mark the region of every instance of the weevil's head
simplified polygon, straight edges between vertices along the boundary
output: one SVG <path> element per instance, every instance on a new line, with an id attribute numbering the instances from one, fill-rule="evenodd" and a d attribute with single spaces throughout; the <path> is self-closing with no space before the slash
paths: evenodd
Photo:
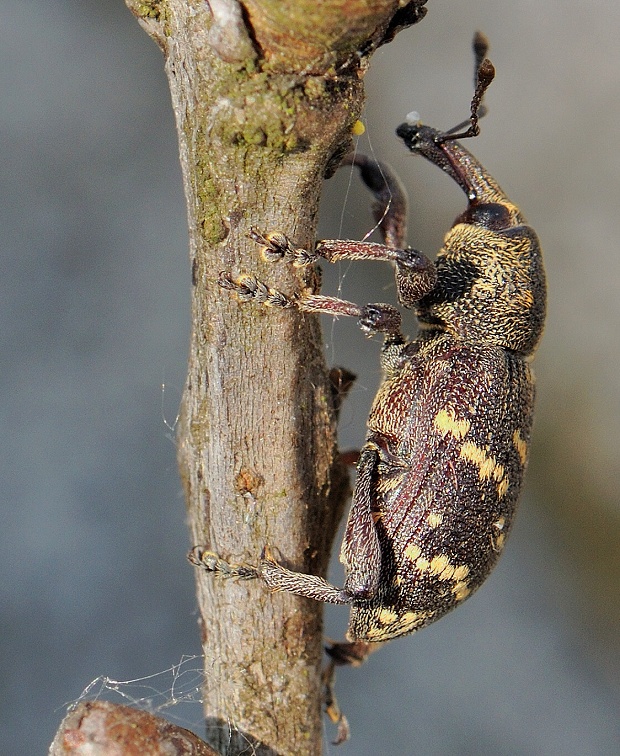
<path id="1" fill-rule="evenodd" d="M 461 163 L 464 157 L 469 157 L 474 161 L 473 156 L 458 143 L 452 140 L 445 140 L 446 133 L 434 128 L 422 124 L 417 113 L 411 113 L 407 116 L 407 120 L 396 129 L 396 133 L 403 141 L 405 145 L 412 153 L 420 155 L 439 167 L 456 181 L 467 195 L 470 202 L 479 198 L 468 180 L 468 171 L 462 169 Z M 455 161 L 455 151 L 460 159 Z"/>
<path id="2" fill-rule="evenodd" d="M 523 224 L 525 220 L 517 206 L 512 203 L 493 178 L 472 154 L 453 138 L 454 128 L 446 133 L 422 124 L 417 113 L 410 113 L 405 122 L 396 129 L 396 133 L 413 154 L 419 154 L 440 168 L 452 178 L 464 191 L 469 201 L 469 208 L 456 222 L 474 223 L 484 227 L 499 230 Z"/>

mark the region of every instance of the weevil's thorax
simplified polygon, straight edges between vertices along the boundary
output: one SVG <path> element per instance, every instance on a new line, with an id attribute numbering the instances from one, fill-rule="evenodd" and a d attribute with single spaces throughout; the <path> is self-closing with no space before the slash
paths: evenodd
<path id="1" fill-rule="evenodd" d="M 458 219 L 446 236 L 437 260 L 438 283 L 434 290 L 419 303 L 417 314 L 423 325 L 436 324 L 457 338 L 476 343 L 495 345 L 526 355 L 534 351 L 542 333 L 546 306 L 545 278 L 539 242 L 533 230 L 526 225 L 515 206 L 504 202 L 473 205 Z"/>

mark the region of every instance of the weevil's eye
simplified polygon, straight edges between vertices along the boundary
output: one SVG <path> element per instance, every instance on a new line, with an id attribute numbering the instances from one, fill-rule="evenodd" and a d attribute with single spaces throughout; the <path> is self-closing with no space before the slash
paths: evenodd
<path id="1" fill-rule="evenodd" d="M 477 225 L 495 231 L 503 230 L 512 226 L 513 224 L 509 209 L 504 205 L 500 203 L 481 203 L 479 204 L 472 204 L 457 220 L 457 222 L 467 223 Z"/>
<path id="2" fill-rule="evenodd" d="M 397 439 L 389 437 L 382 433 L 377 432 L 372 434 L 370 438 L 378 448 L 380 457 L 384 456 L 387 457 L 395 456 L 396 451 Z"/>
<path id="3" fill-rule="evenodd" d="M 406 464 L 402 457 L 398 452 L 398 439 L 377 432 L 370 435 L 369 440 L 376 445 L 378 456 L 376 468 L 380 475 L 385 476 L 401 473 Z"/>

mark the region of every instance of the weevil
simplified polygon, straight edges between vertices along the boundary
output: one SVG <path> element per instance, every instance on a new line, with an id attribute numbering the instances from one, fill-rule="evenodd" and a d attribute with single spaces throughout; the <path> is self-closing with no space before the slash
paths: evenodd
<path id="1" fill-rule="evenodd" d="M 289 297 L 251 276 L 220 275 L 220 284 L 245 301 L 336 316 L 354 316 L 365 334 L 383 334 L 381 362 L 384 377 L 368 418 L 368 432 L 357 463 L 357 480 L 340 554 L 347 576 L 341 589 L 320 578 L 286 569 L 267 551 L 257 568 L 237 570 L 198 546 L 191 551 L 190 560 L 208 570 L 245 577 L 260 577 L 271 588 L 330 603 L 349 605 L 348 643 L 336 643 L 328 650 L 334 663 L 359 663 L 382 642 L 420 630 L 463 602 L 483 583 L 498 559 L 510 530 L 527 462 L 534 402 L 534 385 L 529 363 L 542 334 L 546 303 L 546 285 L 539 241 L 519 210 L 480 163 L 457 140 L 478 135 L 482 96 L 495 74 L 482 37 L 475 38 L 476 84 L 469 121 L 445 133 L 412 120 L 395 130 L 411 153 L 422 156 L 446 172 L 464 190 L 469 204 L 449 230 L 435 262 L 404 243 L 406 199 L 398 179 L 387 166 L 360 156 L 348 160 L 360 168 L 362 177 L 375 196 L 375 211 L 385 243 L 333 240 L 319 241 L 313 250 L 298 249 L 284 234 L 252 231 L 266 258 L 304 266 L 319 260 L 379 260 L 393 263 L 399 304 L 415 311 L 419 324 L 418 336 L 409 341 L 402 335 L 400 311 L 388 304 L 357 304 L 307 291 Z"/>

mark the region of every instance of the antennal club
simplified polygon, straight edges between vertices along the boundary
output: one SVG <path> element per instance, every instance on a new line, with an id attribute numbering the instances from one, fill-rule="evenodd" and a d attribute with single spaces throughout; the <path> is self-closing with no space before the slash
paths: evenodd
<path id="1" fill-rule="evenodd" d="M 470 108 L 470 118 L 437 137 L 436 142 L 440 143 L 450 140 L 463 139 L 477 136 L 480 132 L 479 121 L 486 113 L 486 108 L 482 103 L 484 95 L 495 76 L 495 69 L 492 63 L 486 56 L 489 46 L 488 39 L 480 32 L 475 33 L 473 43 L 473 48 L 475 59 L 475 74 L 474 79 L 475 89 Z M 460 130 L 468 126 L 465 131 Z"/>
<path id="2" fill-rule="evenodd" d="M 475 31 L 473 42 L 472 44 L 475 58 L 474 77 L 474 83 L 476 83 L 477 73 L 489 49 L 489 42 L 485 35 L 479 31 Z"/>

